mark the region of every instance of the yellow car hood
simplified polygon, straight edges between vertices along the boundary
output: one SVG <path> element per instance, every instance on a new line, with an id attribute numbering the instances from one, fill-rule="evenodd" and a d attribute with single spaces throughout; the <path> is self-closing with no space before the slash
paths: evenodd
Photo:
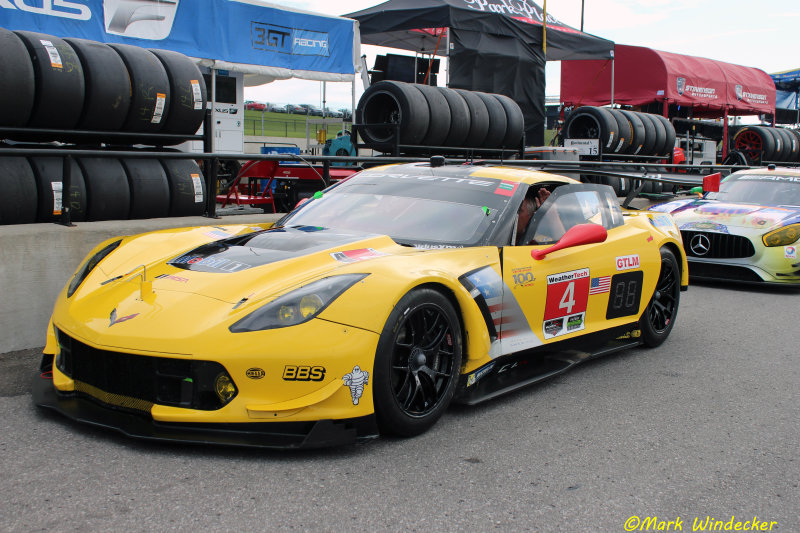
<path id="1" fill-rule="evenodd" d="M 112 346 L 181 353 L 185 348 L 185 340 L 201 338 L 253 311 L 263 303 L 329 273 L 370 272 L 368 264 L 373 260 L 396 254 L 417 253 L 421 251 L 399 246 L 389 236 L 342 233 L 330 229 L 279 229 L 208 243 L 181 254 L 142 263 L 141 246 L 135 247 L 136 253 L 128 258 L 124 243 L 108 259 L 114 259 L 114 271 L 110 273 L 97 268 L 70 299 L 60 299 L 54 314 L 55 323 L 87 341 Z"/>

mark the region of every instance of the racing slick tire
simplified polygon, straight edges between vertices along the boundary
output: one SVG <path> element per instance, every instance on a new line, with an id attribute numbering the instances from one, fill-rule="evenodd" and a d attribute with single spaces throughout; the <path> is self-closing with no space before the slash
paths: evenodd
<path id="1" fill-rule="evenodd" d="M 124 158 L 120 160 L 127 173 L 131 201 L 129 215 L 131 219 L 160 218 L 168 216 L 170 205 L 170 191 L 166 174 L 158 159 L 144 159 Z"/>
<path id="2" fill-rule="evenodd" d="M 450 113 L 450 130 L 443 142 L 443 146 L 462 146 L 468 135 L 471 121 L 469 108 L 463 97 L 453 89 L 442 87 L 437 87 L 447 101 Z"/>
<path id="3" fill-rule="evenodd" d="M 800 131 L 796 130 L 788 129 L 786 131 L 792 135 L 794 137 L 796 145 L 798 146 L 798 150 L 795 154 L 795 159 L 792 161 L 796 162 L 800 162 Z"/>
<path id="4" fill-rule="evenodd" d="M 722 165 L 734 165 L 749 166 L 750 164 L 747 157 L 744 152 L 736 150 L 731 150 L 728 154 L 724 160 L 722 161 Z"/>
<path id="5" fill-rule="evenodd" d="M 205 180 L 199 167 L 195 161 L 184 159 L 160 159 L 166 173 L 170 192 L 170 201 L 169 216 L 200 216 L 204 214 L 206 205 Z"/>
<path id="6" fill-rule="evenodd" d="M 672 123 L 665 117 L 661 115 L 651 115 L 657 120 L 661 122 L 664 128 L 665 134 L 665 138 L 662 152 L 655 155 L 663 155 L 669 157 L 672 155 L 675 147 L 676 132 Z"/>
<path id="7" fill-rule="evenodd" d="M 68 43 L 56 36 L 27 31 L 17 31 L 16 33 L 25 44 L 32 62 L 35 75 L 35 103 L 27 127 L 53 129 L 73 129 L 80 119 L 84 105 L 85 93 L 84 73 L 79 57 Z"/>
<path id="8" fill-rule="evenodd" d="M 661 248 L 661 269 L 653 295 L 639 322 L 644 345 L 648 347 L 656 347 L 663 343 L 669 335 L 674 325 L 678 310 L 680 297 L 680 280 L 681 276 L 679 264 L 673 252 L 666 248 Z"/>
<path id="9" fill-rule="evenodd" d="M 489 112 L 483 100 L 474 92 L 462 89 L 455 89 L 455 91 L 461 95 L 469 108 L 470 122 L 469 132 L 463 144 L 464 148 L 478 148 L 483 147 L 483 143 L 487 140 L 490 122 Z"/>
<path id="10" fill-rule="evenodd" d="M 85 183 L 82 171 L 75 160 L 72 160 L 70 178 L 71 183 L 69 192 L 63 190 L 63 173 L 64 157 L 48 157 L 39 156 L 28 159 L 36 179 L 38 197 L 37 222 L 58 222 L 62 206 L 57 204 L 57 198 L 62 198 L 62 202 L 69 205 L 71 221 L 82 221 L 86 220 L 87 202 L 87 196 Z"/>
<path id="11" fill-rule="evenodd" d="M 0 157 L 0 181 L 3 185 L 3 192 L 0 196 L 0 225 L 31 223 L 36 222 L 38 196 L 37 195 L 37 185 L 33 172 L 27 159 L 23 157 Z"/>
<path id="12" fill-rule="evenodd" d="M 155 55 L 148 50 L 132 45 L 113 43 L 109 44 L 121 57 L 127 68 L 130 78 L 130 85 L 131 103 L 128 114 L 122 128 L 123 131 L 142 133 L 160 133 L 167 122 L 171 99 L 169 78 L 163 65 Z"/>
<path id="13" fill-rule="evenodd" d="M 645 137 L 645 127 L 641 119 L 637 113 L 628 110 L 618 109 L 616 111 L 625 116 L 629 123 L 631 128 L 631 143 L 625 153 L 633 155 L 638 155 L 642 150 Z"/>
<path id="14" fill-rule="evenodd" d="M 167 50 L 149 49 L 162 63 L 168 76 L 170 89 L 169 109 L 166 113 L 167 118 L 161 131 L 163 133 L 194 135 L 202 124 L 205 117 L 207 104 L 207 91 L 201 72 L 195 63 L 184 54 Z M 175 144 L 182 142 L 178 140 Z"/>
<path id="15" fill-rule="evenodd" d="M 82 170 L 86 187 L 88 208 L 86 219 L 90 221 L 111 220 L 124 220 L 129 218 L 130 206 L 130 191 L 126 172 L 118 159 L 110 158 L 98 158 L 85 157 L 77 160 Z"/>
<path id="16" fill-rule="evenodd" d="M 119 131 L 128 115 L 130 105 L 130 79 L 126 66 L 117 53 L 106 44 L 89 40 L 66 37 L 65 41 L 73 48 L 80 59 L 84 69 L 85 87 L 85 102 L 77 128 L 98 131 Z"/>
<path id="17" fill-rule="evenodd" d="M 651 122 L 654 128 L 654 141 L 652 149 L 650 151 L 650 155 L 660 155 L 664 153 L 667 137 L 666 130 L 663 123 L 654 114 L 644 113 L 641 115 Z"/>
<path id="18" fill-rule="evenodd" d="M 796 161 L 798 150 L 798 145 L 796 137 L 788 130 L 783 128 L 776 127 L 771 129 L 774 135 L 780 135 L 782 138 L 782 148 L 779 161 L 784 162 L 792 162 Z"/>
<path id="19" fill-rule="evenodd" d="M 463 346 L 460 320 L 450 300 L 441 293 L 431 288 L 424 287 L 412 290 L 401 298 L 388 317 L 378 342 L 374 366 L 373 398 L 377 421 L 381 433 L 409 437 L 424 433 L 440 418 L 452 400 L 460 375 Z"/>
<path id="20" fill-rule="evenodd" d="M 639 118 L 642 123 L 644 130 L 644 136 L 641 149 L 639 150 L 638 155 L 651 155 L 655 147 L 657 140 L 657 135 L 655 126 L 645 113 L 637 112 L 630 112 Z"/>
<path id="21" fill-rule="evenodd" d="M 519 104 L 509 97 L 501 94 L 492 93 L 492 96 L 498 100 L 505 110 L 507 123 L 506 133 L 502 143 L 502 148 L 515 148 L 521 145 L 524 131 L 524 117 Z"/>
<path id="22" fill-rule="evenodd" d="M 737 151 L 744 153 L 751 162 L 760 164 L 763 161 L 772 161 L 775 154 L 776 148 L 775 138 L 771 133 L 768 128 L 760 126 L 745 126 L 737 131 L 734 137 L 734 146 Z"/>
<path id="23" fill-rule="evenodd" d="M 0 71 L 14 74 L 0 76 L 0 127 L 25 127 L 29 119 L 34 104 L 35 86 L 34 70 L 26 47 L 20 38 L 12 32 L 0 27 Z"/>
<path id="24" fill-rule="evenodd" d="M 364 126 L 361 133 L 366 145 L 372 147 L 383 144 L 394 144 L 397 140 L 394 136 L 399 132 L 399 145 L 420 145 L 429 128 L 430 118 L 427 101 L 423 94 L 411 84 L 385 80 L 369 86 L 362 95 L 356 108 L 356 119 L 359 124 L 366 125 L 376 124 L 380 126 Z M 399 126 L 399 131 L 392 126 L 381 126 L 385 124 Z"/>
<path id="25" fill-rule="evenodd" d="M 613 152 L 613 147 L 618 140 L 617 132 L 618 128 L 616 119 L 607 108 L 588 106 L 582 106 L 572 111 L 565 121 L 563 131 L 565 132 L 564 137 L 570 139 L 598 139 L 602 152 Z"/>
<path id="26" fill-rule="evenodd" d="M 507 120 L 505 108 L 492 94 L 481 92 L 474 92 L 483 102 L 486 106 L 489 118 L 489 123 L 486 137 L 484 141 L 483 146 L 487 148 L 498 148 L 502 146 L 506 136 L 507 126 Z"/>
<path id="27" fill-rule="evenodd" d="M 632 125 L 629 121 L 628 118 L 617 109 L 609 108 L 608 110 L 614 117 L 617 123 L 617 127 L 618 137 L 613 144 L 612 148 L 615 153 L 627 153 L 632 144 Z"/>
<path id="28" fill-rule="evenodd" d="M 450 108 L 447 101 L 444 96 L 436 87 L 419 84 L 414 85 L 423 95 L 427 101 L 430 118 L 427 132 L 421 143 L 427 146 L 444 146 L 444 142 L 450 130 L 451 124 Z"/>

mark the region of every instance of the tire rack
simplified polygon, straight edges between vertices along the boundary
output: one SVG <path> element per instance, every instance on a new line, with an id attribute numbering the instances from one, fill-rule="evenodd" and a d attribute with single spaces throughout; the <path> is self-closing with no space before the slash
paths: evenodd
<path id="1" fill-rule="evenodd" d="M 204 153 L 210 152 L 211 144 L 211 113 L 207 110 L 204 122 L 204 135 L 187 135 L 151 133 L 139 133 L 112 131 L 63 130 L 28 128 L 20 128 L 0 127 L 0 139 L 14 139 L 15 134 L 24 138 L 58 139 L 62 138 L 95 140 L 99 138 L 108 139 L 124 139 L 128 141 L 138 137 L 150 144 L 154 141 L 183 141 L 202 140 L 204 144 Z M 0 154 L 20 156 L 63 156 L 62 191 L 69 191 L 71 187 L 72 162 L 74 156 L 105 157 L 150 158 L 156 156 L 163 158 L 190 159 L 206 159 L 200 157 L 195 153 L 146 152 L 129 152 L 125 151 L 56 149 L 16 148 L 11 147 L 0 149 Z M 204 169 L 207 198 L 206 210 L 207 216 L 215 217 L 215 205 L 214 196 L 207 192 L 216 189 L 216 158 L 210 169 L 207 163 Z M 62 195 L 61 213 L 58 224 L 66 226 L 74 226 L 71 220 L 70 209 L 67 203 L 68 193 Z M 186 157 L 174 157 L 184 155 Z"/>
<path id="2" fill-rule="evenodd" d="M 524 156 L 525 136 L 523 132 L 519 147 L 512 148 L 482 148 L 478 147 L 472 148 L 444 146 L 425 146 L 400 144 L 400 123 L 354 124 L 352 125 L 356 151 L 360 148 L 372 149 L 385 154 L 389 154 L 393 157 L 400 157 L 403 153 L 429 155 L 437 155 L 461 157 L 471 160 L 476 157 L 495 156 L 502 160 L 515 157 L 521 160 Z M 391 128 L 395 129 L 394 142 L 366 144 L 358 142 L 361 133 L 364 128 L 374 128 L 372 127 Z"/>

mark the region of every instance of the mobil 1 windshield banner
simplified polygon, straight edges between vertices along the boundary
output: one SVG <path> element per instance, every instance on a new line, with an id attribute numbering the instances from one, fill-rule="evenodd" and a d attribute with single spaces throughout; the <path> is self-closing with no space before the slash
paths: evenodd
<path id="1" fill-rule="evenodd" d="M 212 0 L 0 0 L 0 26 L 10 30 L 29 30 L 61 37 L 75 37 L 104 42 L 130 44 L 143 47 L 173 50 L 190 56 L 256 65 L 342 74 L 354 74 L 353 55 L 354 21 L 283 10 L 276 7 L 261 5 L 256 1 Z"/>

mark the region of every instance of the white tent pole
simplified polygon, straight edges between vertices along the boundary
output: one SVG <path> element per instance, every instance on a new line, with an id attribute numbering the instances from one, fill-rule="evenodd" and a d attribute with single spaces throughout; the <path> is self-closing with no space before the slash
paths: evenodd
<path id="1" fill-rule="evenodd" d="M 446 53 L 445 55 L 447 59 L 446 68 L 446 86 L 449 87 L 450 83 L 450 67 L 449 63 L 450 47 L 450 34 L 451 28 L 447 27 L 449 28 L 445 28 L 446 34 Z"/>
<path id="2" fill-rule="evenodd" d="M 209 134 L 211 141 L 211 147 L 212 153 L 216 151 L 216 140 L 215 136 L 216 124 L 215 108 L 216 96 L 216 80 L 217 72 L 216 68 L 212 67 L 211 72 L 211 130 Z"/>
<path id="3" fill-rule="evenodd" d="M 614 105 L 614 101 L 615 79 L 615 60 L 613 56 L 612 55 L 611 77 L 611 98 L 610 98 L 612 107 Z"/>

